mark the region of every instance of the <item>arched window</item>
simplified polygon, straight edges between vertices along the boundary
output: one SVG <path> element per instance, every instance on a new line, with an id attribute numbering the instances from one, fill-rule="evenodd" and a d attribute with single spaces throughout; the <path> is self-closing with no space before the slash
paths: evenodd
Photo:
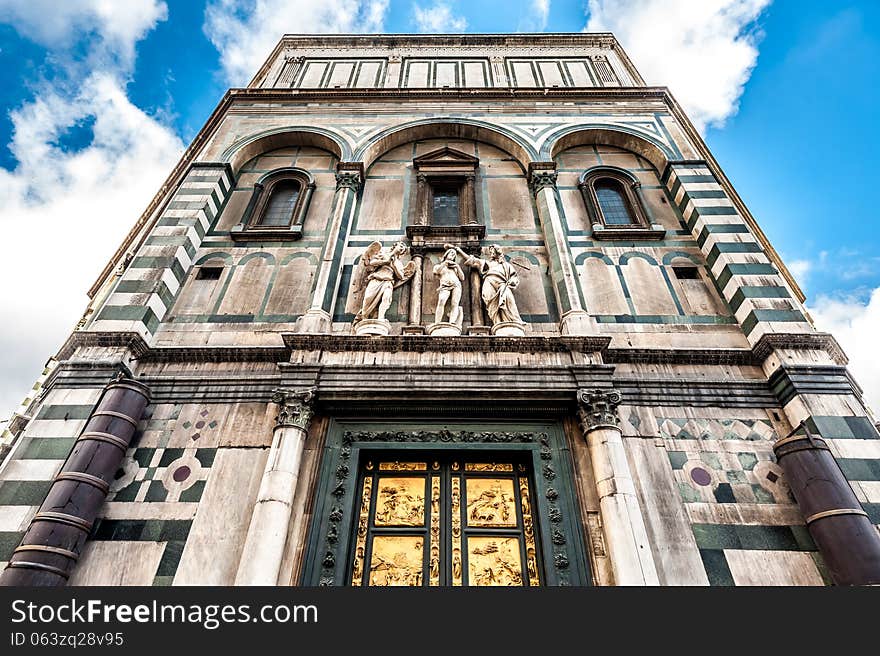
<path id="1" fill-rule="evenodd" d="M 296 179 L 283 179 L 273 186 L 267 203 L 258 224 L 264 226 L 289 226 L 292 222 L 294 210 L 301 191 L 301 185 Z"/>
<path id="2" fill-rule="evenodd" d="M 599 178 L 594 186 L 599 208 L 606 225 L 630 225 L 636 223 L 635 216 L 620 182 L 612 178 Z"/>
<path id="3" fill-rule="evenodd" d="M 231 229 L 230 234 L 234 240 L 271 239 L 284 240 L 299 239 L 302 235 L 302 226 L 306 216 L 311 195 L 315 185 L 312 177 L 306 170 L 290 167 L 277 169 L 265 175 L 255 183 L 252 196 L 239 224 Z"/>
<path id="4" fill-rule="evenodd" d="M 599 166 L 588 170 L 581 175 L 579 185 L 593 229 L 593 237 L 597 239 L 662 239 L 665 233 L 664 229 L 653 221 L 649 210 L 643 201 L 639 181 L 629 172 L 621 168 L 610 166 Z"/>

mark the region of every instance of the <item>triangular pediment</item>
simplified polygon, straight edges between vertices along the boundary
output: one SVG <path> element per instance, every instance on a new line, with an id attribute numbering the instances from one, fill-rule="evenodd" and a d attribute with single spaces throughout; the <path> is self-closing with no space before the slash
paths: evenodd
<path id="1" fill-rule="evenodd" d="M 478 158 L 447 146 L 427 153 L 418 157 L 414 158 L 413 163 L 418 168 L 422 166 L 453 166 L 474 167 L 478 166 L 479 162 Z"/>

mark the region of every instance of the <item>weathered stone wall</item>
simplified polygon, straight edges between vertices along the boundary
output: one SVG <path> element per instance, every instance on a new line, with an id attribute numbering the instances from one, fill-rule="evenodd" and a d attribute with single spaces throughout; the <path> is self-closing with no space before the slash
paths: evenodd
<path id="1" fill-rule="evenodd" d="M 10 558 L 109 380 L 119 369 L 152 387 L 154 401 L 119 469 L 71 584 L 233 584 L 273 441 L 276 415 L 273 391 L 317 388 L 317 409 L 305 443 L 277 582 L 290 585 L 302 581 L 328 422 L 338 415 L 392 422 L 396 417 L 551 420 L 564 427 L 594 582 L 617 583 L 600 498 L 606 491 L 577 418 L 577 392 L 590 388 L 619 389 L 625 481 L 632 480 L 657 582 L 669 585 L 824 584 L 831 580 L 773 454 L 773 444 L 801 424 L 827 442 L 872 524 L 880 524 L 880 438 L 832 338 L 815 333 L 780 262 L 700 140 L 665 92 L 645 90 L 619 49 L 599 43 L 573 53 L 558 45 L 493 54 L 446 44 L 446 65 L 418 48 L 354 45 L 330 62 L 326 48 L 285 42 L 260 72 L 248 94 L 235 95 L 211 123 L 176 185 L 162 190 L 153 219 L 132 236 L 130 251 L 104 281 L 83 323 L 65 345 L 0 473 L 0 562 Z M 521 282 L 515 294 L 528 331 L 524 338 L 465 337 L 449 339 L 400 334 L 410 321 L 409 286 L 395 290 L 389 338 L 351 337 L 351 322 L 361 303 L 357 281 L 358 260 L 371 242 L 394 243 L 416 222 L 414 158 L 445 146 L 480 159 L 474 183 L 477 221 L 487 229 L 483 245 L 499 243 L 515 265 Z M 632 173 L 661 238 L 597 239 L 578 182 L 582 173 L 599 164 Z M 299 239 L 233 239 L 262 176 L 286 166 L 304 170 L 316 181 Z M 421 322 L 431 323 L 437 292 L 431 272 L 438 253 L 424 253 Z M 407 95 L 424 73 L 427 85 L 459 90 Z M 362 94 L 309 97 L 338 83 Z M 572 91 L 579 62 L 595 89 Z M 462 300 L 466 327 L 474 320 L 468 278 Z M 594 56 L 607 57 L 615 78 L 601 79 Z M 364 91 L 374 73 L 388 93 Z M 566 319 L 580 311 L 587 320 L 565 330 Z M 697 276 L 678 277 L 678 267 L 696 268 Z M 492 87 L 523 87 L 504 96 Z"/>

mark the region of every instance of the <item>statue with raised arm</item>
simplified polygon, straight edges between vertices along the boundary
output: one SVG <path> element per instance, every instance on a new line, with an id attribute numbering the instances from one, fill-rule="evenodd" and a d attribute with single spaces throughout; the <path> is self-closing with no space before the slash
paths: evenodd
<path id="1" fill-rule="evenodd" d="M 447 248 L 440 263 L 433 267 L 433 275 L 439 278 L 438 293 L 438 300 L 435 312 L 435 323 L 447 322 L 456 325 L 460 330 L 462 321 L 462 309 L 460 305 L 462 293 L 462 282 L 465 278 L 463 270 L 457 262 L 457 253 L 455 249 Z"/>
<path id="2" fill-rule="evenodd" d="M 415 273 L 415 263 L 411 260 L 404 266 L 399 260 L 409 249 L 404 242 L 397 242 L 390 248 L 383 248 L 380 242 L 373 242 L 366 250 L 361 258 L 360 275 L 362 285 L 365 284 L 361 307 L 354 320 L 356 324 L 363 322 L 375 328 L 368 330 L 356 330 L 360 334 L 388 334 L 387 328 L 380 330 L 375 326 L 387 323 L 385 316 L 392 302 L 393 290 L 409 281 Z"/>
<path id="3" fill-rule="evenodd" d="M 493 334 L 512 336 L 524 334 L 524 326 L 517 307 L 514 292 L 520 282 L 515 267 L 504 257 L 501 247 L 495 244 L 488 246 L 488 258 L 470 256 L 459 248 L 447 244 L 446 248 L 453 248 L 465 258 L 464 264 L 477 269 L 482 277 L 481 297 L 493 326 Z"/>

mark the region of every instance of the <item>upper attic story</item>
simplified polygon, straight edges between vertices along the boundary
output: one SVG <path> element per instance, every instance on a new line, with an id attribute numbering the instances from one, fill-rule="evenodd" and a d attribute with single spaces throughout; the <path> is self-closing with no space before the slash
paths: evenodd
<path id="1" fill-rule="evenodd" d="M 555 33 L 547 34 L 366 35 L 285 35 L 248 86 L 254 88 L 345 89 L 407 88 L 414 89 L 449 88 L 572 88 L 645 86 L 644 81 L 612 33 Z"/>

